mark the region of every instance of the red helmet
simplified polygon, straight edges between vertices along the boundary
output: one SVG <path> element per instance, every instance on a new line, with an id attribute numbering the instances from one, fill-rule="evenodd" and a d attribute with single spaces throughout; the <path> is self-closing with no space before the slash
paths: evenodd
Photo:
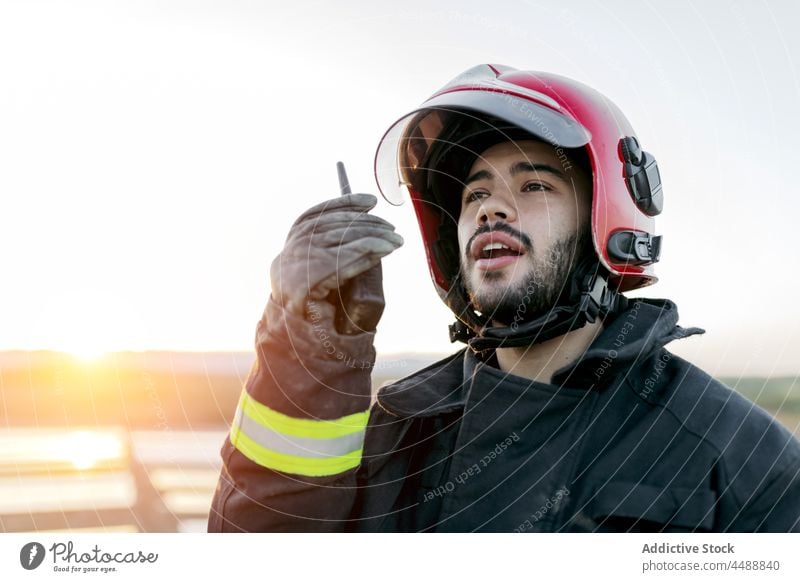
<path id="1" fill-rule="evenodd" d="M 451 207 L 437 189 L 437 179 L 452 172 L 452 151 L 465 148 L 458 145 L 463 135 L 480 133 L 479 126 L 497 128 L 500 123 L 503 134 L 517 140 L 520 130 L 554 146 L 556 155 L 565 159 L 569 150 L 585 149 L 592 175 L 592 207 L 591 230 L 594 250 L 599 262 L 608 272 L 608 286 L 619 291 L 631 290 L 657 282 L 651 265 L 659 259 L 660 237 L 654 236 L 654 216 L 661 212 L 663 197 L 658 169 L 652 154 L 642 151 L 630 123 L 614 104 L 598 92 L 580 83 L 557 75 L 488 64 L 477 66 L 458 76 L 413 111 L 394 123 L 381 140 L 375 159 L 375 174 L 381 194 L 391 203 L 400 204 L 408 190 L 419 222 L 434 283 L 444 299 L 450 293 L 458 257 L 442 250 L 443 224 L 457 222 L 459 206 Z"/>

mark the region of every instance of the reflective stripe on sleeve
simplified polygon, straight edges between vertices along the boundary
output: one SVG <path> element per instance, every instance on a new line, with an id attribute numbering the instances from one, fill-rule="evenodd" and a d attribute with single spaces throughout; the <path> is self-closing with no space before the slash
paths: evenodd
<path id="1" fill-rule="evenodd" d="M 264 467 L 283 472 L 308 476 L 322 476 L 336 474 L 356 467 L 360 464 L 366 427 L 369 417 L 369 410 L 332 420 L 297 419 L 283 414 L 269 408 L 253 399 L 247 392 L 243 390 L 231 430 L 230 439 L 233 446 L 252 461 Z"/>

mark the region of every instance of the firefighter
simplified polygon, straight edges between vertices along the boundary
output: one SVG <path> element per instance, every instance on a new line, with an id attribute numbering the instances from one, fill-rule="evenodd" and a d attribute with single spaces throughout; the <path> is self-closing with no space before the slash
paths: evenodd
<path id="1" fill-rule="evenodd" d="M 676 306 L 670 300 L 630 299 L 624 293 L 654 283 L 661 245 L 653 224 L 663 205 L 661 177 L 654 156 L 643 149 L 627 119 L 611 101 L 592 89 L 562 76 L 482 64 L 457 77 L 386 131 L 376 154 L 375 169 L 381 193 L 392 203 L 409 196 L 416 212 L 434 285 L 455 316 L 451 337 L 467 346 L 455 354 L 380 390 L 371 405 L 372 332 L 346 334 L 337 329 L 338 290 L 363 276 L 403 242 L 390 223 L 369 213 L 378 200 L 367 194 L 346 195 L 314 206 L 297 220 L 271 270 L 272 293 L 256 331 L 256 359 L 222 450 L 223 468 L 209 518 L 209 531 L 404 531 L 589 532 L 800 531 L 800 443 L 771 416 L 665 348 L 665 344 L 703 331 L 679 326 Z M 407 327 L 386 333 L 425 334 L 427 324 L 410 314 Z M 370 293 L 381 295 L 380 281 L 372 276 Z"/>

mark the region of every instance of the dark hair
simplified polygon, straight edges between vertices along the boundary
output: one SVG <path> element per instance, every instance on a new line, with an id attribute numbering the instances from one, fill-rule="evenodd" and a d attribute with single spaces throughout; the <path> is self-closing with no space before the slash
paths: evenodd
<path id="1" fill-rule="evenodd" d="M 547 144 L 563 153 L 559 155 L 564 168 L 568 172 L 576 168 L 586 176 L 592 176 L 590 159 L 585 148 L 560 148 L 518 127 L 498 119 L 487 118 L 477 121 L 473 118 L 466 118 L 455 122 L 441 134 L 438 143 L 431 147 L 430 153 L 425 162 L 426 169 L 418 173 L 415 186 L 418 192 L 426 192 L 432 197 L 432 202 L 441 208 L 443 220 L 449 220 L 457 222 L 461 206 L 460 200 L 466 178 L 475 161 L 488 149 L 498 144 L 507 142 L 533 141 Z M 449 140 L 448 135 L 455 136 Z"/>

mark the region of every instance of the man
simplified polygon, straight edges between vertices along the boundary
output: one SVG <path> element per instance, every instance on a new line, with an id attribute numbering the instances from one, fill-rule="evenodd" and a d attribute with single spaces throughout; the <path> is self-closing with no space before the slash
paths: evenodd
<path id="1" fill-rule="evenodd" d="M 386 132 L 376 156 L 376 173 L 382 193 L 392 201 L 407 189 L 417 212 L 435 286 L 458 319 L 450 334 L 468 348 L 380 391 L 370 408 L 370 366 L 374 361 L 373 332 L 342 333 L 339 291 L 361 280 L 373 297 L 382 293 L 376 278 L 365 275 L 403 242 L 388 222 L 367 213 L 377 201 L 366 194 L 344 196 L 315 206 L 298 219 L 271 271 L 273 291 L 257 330 L 257 361 L 245 387 L 223 455 L 224 467 L 212 507 L 209 531 L 672 531 L 800 531 L 800 444 L 770 416 L 664 348 L 666 343 L 703 331 L 678 327 L 676 306 L 668 300 L 629 300 L 621 293 L 653 283 L 661 238 L 653 235 L 653 217 L 662 210 L 661 180 L 653 156 L 642 150 L 628 121 L 612 103 L 590 88 L 558 76 L 482 64 L 454 80 Z M 426 329 L 410 314 L 408 334 Z"/>

